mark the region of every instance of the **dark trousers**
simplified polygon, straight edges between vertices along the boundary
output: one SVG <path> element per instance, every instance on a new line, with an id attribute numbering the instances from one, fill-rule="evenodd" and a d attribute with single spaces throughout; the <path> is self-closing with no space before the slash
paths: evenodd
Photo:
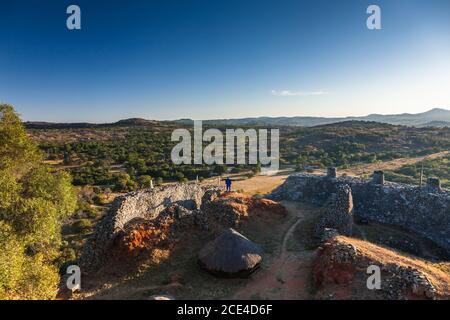
<path id="1" fill-rule="evenodd" d="M 226 185 L 226 191 L 229 192 L 231 191 L 231 183 L 230 185 Z"/>

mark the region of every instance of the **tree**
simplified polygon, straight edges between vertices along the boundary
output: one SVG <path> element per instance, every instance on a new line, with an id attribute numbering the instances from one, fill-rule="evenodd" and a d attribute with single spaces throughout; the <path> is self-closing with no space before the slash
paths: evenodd
<path id="1" fill-rule="evenodd" d="M 122 172 L 114 176 L 114 189 L 117 191 L 122 192 L 126 192 L 133 191 L 136 189 L 137 185 L 135 181 L 131 178 L 129 174 Z"/>
<path id="2" fill-rule="evenodd" d="M 69 165 L 71 164 L 71 160 L 70 153 L 68 152 L 64 152 L 63 159 L 63 164 L 65 165 Z"/>
<path id="3" fill-rule="evenodd" d="M 181 172 L 176 172 L 174 175 L 174 177 L 177 181 L 182 182 L 183 182 L 183 179 L 185 179 L 185 175 Z"/>
<path id="4" fill-rule="evenodd" d="M 155 182 L 157 186 L 159 186 L 163 184 L 163 178 L 159 177 L 157 177 Z"/>
<path id="5" fill-rule="evenodd" d="M 36 145 L 29 139 L 23 126 L 12 106 L 8 105 L 0 105 L 0 249 L 0 299 L 48 299 L 54 297 L 59 280 L 58 270 L 55 262 L 60 253 L 61 241 L 61 234 L 60 229 L 62 220 L 73 212 L 76 206 L 76 195 L 72 187 L 70 177 L 66 172 L 52 173 L 43 163 L 43 156 L 39 151 Z"/>
<path id="6" fill-rule="evenodd" d="M 227 170 L 227 166 L 225 165 L 215 165 L 213 171 L 215 173 L 219 175 L 220 175 L 224 174 Z"/>
<path id="7" fill-rule="evenodd" d="M 141 188 L 150 188 L 152 185 L 152 177 L 148 175 L 141 175 L 143 176 L 139 176 L 138 181 Z"/>

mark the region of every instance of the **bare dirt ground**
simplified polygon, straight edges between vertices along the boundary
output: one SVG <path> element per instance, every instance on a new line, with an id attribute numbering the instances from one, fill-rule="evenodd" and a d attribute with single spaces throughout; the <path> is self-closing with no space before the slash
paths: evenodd
<path id="1" fill-rule="evenodd" d="M 278 186 L 282 184 L 287 178 L 291 174 L 295 172 L 291 168 L 279 170 L 278 174 L 270 175 L 259 175 L 249 178 L 241 174 L 228 175 L 233 181 L 232 185 L 232 189 L 244 193 L 251 195 L 259 194 L 263 195 L 269 193 Z M 223 181 L 224 177 L 220 182 L 218 177 L 214 177 L 216 178 L 207 179 L 202 182 L 202 184 L 208 184 L 217 185 L 223 187 L 225 186 Z"/>
<path id="2" fill-rule="evenodd" d="M 293 170 L 282 170 L 277 175 L 265 176 L 261 175 L 253 177 L 249 179 L 242 180 L 238 180 L 234 181 L 232 187 L 236 190 L 241 190 L 245 193 L 250 194 L 267 194 L 280 185 L 286 180 L 289 175 L 293 173 Z"/>
<path id="3" fill-rule="evenodd" d="M 257 274 L 252 278 L 240 289 L 234 294 L 233 299 L 254 299 L 255 297 L 261 299 L 279 299 L 288 300 L 311 299 L 311 270 L 314 251 L 308 249 L 303 246 L 298 247 L 293 250 L 289 248 L 288 243 L 297 227 L 307 216 L 315 213 L 318 209 L 300 204 L 285 201 L 284 205 L 292 217 L 290 225 L 284 234 L 280 250 L 278 254 L 273 260 L 268 267 Z"/>

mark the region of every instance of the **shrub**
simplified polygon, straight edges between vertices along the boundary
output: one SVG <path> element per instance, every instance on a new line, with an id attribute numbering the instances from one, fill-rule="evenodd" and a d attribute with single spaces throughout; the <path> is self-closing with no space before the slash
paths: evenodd
<path id="1" fill-rule="evenodd" d="M 68 266 L 74 264 L 76 264 L 77 256 L 76 251 L 72 248 L 66 247 L 62 249 L 62 252 L 58 260 L 59 271 L 62 275 L 63 274 L 65 273 Z"/>
<path id="2" fill-rule="evenodd" d="M 156 182 L 155 180 L 156 185 L 160 186 L 161 185 L 163 184 L 163 179 L 160 177 L 156 178 Z"/>
<path id="3" fill-rule="evenodd" d="M 90 231 L 92 227 L 92 223 L 91 220 L 87 219 L 82 219 L 75 221 L 72 225 L 72 231 L 75 233 L 86 233 Z"/>
<path id="4" fill-rule="evenodd" d="M 107 204 L 107 201 L 105 195 L 101 194 L 95 194 L 92 199 L 95 204 L 98 205 L 103 205 Z"/>
<path id="5" fill-rule="evenodd" d="M 152 183 L 152 177 L 148 175 L 141 175 L 143 176 L 139 176 L 138 181 L 140 187 L 143 188 L 150 188 Z"/>

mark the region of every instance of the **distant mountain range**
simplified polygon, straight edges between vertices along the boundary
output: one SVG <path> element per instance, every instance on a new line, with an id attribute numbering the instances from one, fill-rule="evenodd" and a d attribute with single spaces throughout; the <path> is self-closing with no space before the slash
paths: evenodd
<path id="1" fill-rule="evenodd" d="M 25 122 L 26 128 L 31 129 L 68 129 L 91 128 L 96 128 L 116 126 L 148 126 L 155 125 L 161 122 L 154 120 L 149 120 L 138 118 L 130 118 L 128 119 L 120 120 L 116 122 L 112 123 L 102 123 L 100 124 L 83 122 L 77 123 L 58 123 L 38 121 L 31 121 Z"/>
<path id="2" fill-rule="evenodd" d="M 231 125 L 235 126 L 256 125 L 283 126 L 303 126 L 308 127 L 336 123 L 350 121 L 368 121 L 392 124 L 393 125 L 400 125 L 421 127 L 428 126 L 434 126 L 439 127 L 450 126 L 450 110 L 435 108 L 426 112 L 414 114 L 407 113 L 390 115 L 372 114 L 366 116 L 356 117 L 338 117 L 334 118 L 318 117 L 306 117 L 302 116 L 290 117 L 262 117 L 231 119 L 225 119 L 209 120 L 203 121 L 204 124 L 215 125 Z M 184 124 L 190 124 L 194 120 L 188 119 L 181 119 L 175 121 Z"/>
<path id="3" fill-rule="evenodd" d="M 229 119 L 204 120 L 203 123 L 207 125 L 213 125 L 248 126 L 253 125 L 282 126 L 301 126 L 308 127 L 350 121 L 367 121 L 399 125 L 421 127 L 441 127 L 450 126 L 450 110 L 435 108 L 426 112 L 414 114 L 407 113 L 390 115 L 372 114 L 366 116 L 356 117 L 338 117 L 334 118 L 318 117 L 306 117 L 302 116 L 290 117 L 262 117 Z M 182 119 L 171 121 L 161 121 L 149 120 L 138 118 L 131 118 L 118 121 L 114 123 L 95 124 L 89 123 L 61 123 L 39 122 L 25 122 L 26 128 L 43 129 L 82 128 L 89 128 L 111 126 L 150 126 L 161 122 L 168 123 L 177 123 L 187 125 L 192 125 L 193 119 Z"/>

